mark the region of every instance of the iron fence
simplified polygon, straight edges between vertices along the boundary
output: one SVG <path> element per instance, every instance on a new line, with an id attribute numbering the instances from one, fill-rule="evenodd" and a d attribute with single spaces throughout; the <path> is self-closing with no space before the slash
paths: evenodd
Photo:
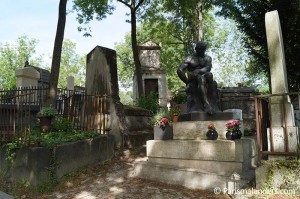
<path id="1" fill-rule="evenodd" d="M 26 142 L 30 143 L 30 134 L 34 126 L 37 126 L 38 122 L 36 115 L 43 106 L 44 101 L 47 96 L 47 87 L 32 87 L 30 88 L 20 88 L 12 90 L 0 90 L 0 144 L 10 142 L 17 139 Z M 85 131 L 93 130 L 103 134 L 108 132 L 109 115 L 108 108 L 110 97 L 98 95 L 86 95 L 81 90 L 80 92 L 64 89 L 58 89 L 55 107 L 58 111 L 58 115 L 65 117 L 72 121 L 74 129 Z"/>

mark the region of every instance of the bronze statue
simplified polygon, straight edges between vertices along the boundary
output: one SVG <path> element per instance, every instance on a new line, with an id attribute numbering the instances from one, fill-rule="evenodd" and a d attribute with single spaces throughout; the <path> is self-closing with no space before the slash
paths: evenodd
<path id="1" fill-rule="evenodd" d="M 196 42 L 195 50 L 195 54 L 186 58 L 186 60 L 178 67 L 177 72 L 179 77 L 186 85 L 185 91 L 187 94 L 187 113 L 195 111 L 203 111 L 210 115 L 212 115 L 219 110 L 217 103 L 217 83 L 213 79 L 213 74 L 210 72 L 212 67 L 212 61 L 211 57 L 205 54 L 207 43 L 203 41 Z M 187 77 L 186 73 L 187 71 Z"/>

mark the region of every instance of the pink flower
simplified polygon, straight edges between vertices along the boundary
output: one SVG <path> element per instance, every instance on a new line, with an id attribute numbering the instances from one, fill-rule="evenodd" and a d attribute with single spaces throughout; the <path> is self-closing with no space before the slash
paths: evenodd
<path id="1" fill-rule="evenodd" d="M 165 124 L 168 123 L 168 119 L 164 117 L 164 118 L 161 119 L 160 122 L 161 123 Z"/>
<path id="2" fill-rule="evenodd" d="M 240 127 L 240 121 L 238 120 L 235 120 L 231 121 L 226 124 L 227 130 L 228 131 L 234 131 L 239 129 Z"/>

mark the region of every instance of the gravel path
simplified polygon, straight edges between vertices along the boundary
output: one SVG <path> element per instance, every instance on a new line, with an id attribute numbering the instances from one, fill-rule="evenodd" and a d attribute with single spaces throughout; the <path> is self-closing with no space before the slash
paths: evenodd
<path id="1" fill-rule="evenodd" d="M 78 172 L 72 176 L 67 177 L 56 187 L 54 192 L 50 194 L 46 194 L 35 196 L 36 197 L 44 199 L 123 199 L 188 199 L 193 198 L 202 199 L 210 198 L 227 199 L 231 198 L 226 195 L 218 195 L 205 191 L 187 189 L 180 186 L 169 185 L 152 181 L 132 177 L 130 173 L 133 169 L 134 161 L 144 157 L 144 153 L 133 154 L 126 150 L 123 155 L 118 155 L 112 160 L 103 164 L 98 164 L 88 168 L 83 171 Z M 24 198 L 30 198 L 29 196 Z"/>

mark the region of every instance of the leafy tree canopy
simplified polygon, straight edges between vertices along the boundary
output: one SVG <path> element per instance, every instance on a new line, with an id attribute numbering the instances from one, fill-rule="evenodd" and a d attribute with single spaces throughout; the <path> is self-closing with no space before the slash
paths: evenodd
<path id="1" fill-rule="evenodd" d="M 42 55 L 36 56 L 36 46 L 38 42 L 36 39 L 31 39 L 24 35 L 17 38 L 16 42 L 12 44 L 8 43 L 0 43 L 0 88 L 10 89 L 16 87 L 15 70 L 19 68 L 23 68 L 27 59 L 30 63 L 30 65 L 39 66 L 42 64 Z"/>
<path id="2" fill-rule="evenodd" d="M 75 43 L 68 39 L 65 39 L 63 43 L 61 58 L 61 62 L 60 69 L 59 74 L 60 72 L 58 83 L 58 87 L 62 88 L 66 88 L 67 84 L 67 80 L 69 76 L 73 76 L 75 80 L 75 85 L 77 85 L 84 86 L 85 82 L 85 64 L 86 66 L 85 60 L 85 56 L 80 57 L 80 55 L 76 53 L 76 43 Z"/>
<path id="3" fill-rule="evenodd" d="M 268 57 L 267 40 L 265 30 L 265 13 L 270 11 L 277 10 L 279 14 L 280 19 L 284 45 L 288 80 L 290 91 L 300 91 L 300 72 L 299 67 L 300 63 L 300 59 L 299 55 L 300 51 L 300 0 L 271 0 L 267 1 L 255 0 L 225 0 L 227 1 L 219 0 L 213 0 L 213 4 L 220 6 L 218 14 L 226 17 L 231 18 L 237 22 L 238 29 L 244 33 L 243 42 L 250 53 L 254 58 L 251 62 L 248 71 L 253 77 L 259 75 L 269 75 L 269 66 Z"/>

